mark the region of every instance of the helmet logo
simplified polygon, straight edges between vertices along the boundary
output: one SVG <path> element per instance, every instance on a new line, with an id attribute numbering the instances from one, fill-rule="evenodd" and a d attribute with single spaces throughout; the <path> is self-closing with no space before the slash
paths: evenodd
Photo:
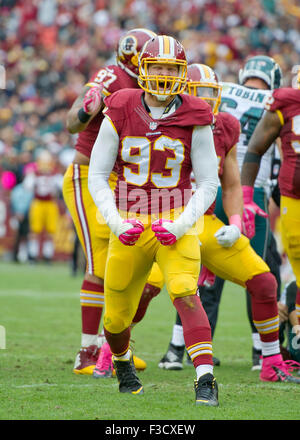
<path id="1" fill-rule="evenodd" d="M 136 54 L 137 48 L 137 41 L 135 37 L 131 35 L 127 36 L 121 41 L 120 46 L 120 52 L 122 52 L 126 55 Z"/>

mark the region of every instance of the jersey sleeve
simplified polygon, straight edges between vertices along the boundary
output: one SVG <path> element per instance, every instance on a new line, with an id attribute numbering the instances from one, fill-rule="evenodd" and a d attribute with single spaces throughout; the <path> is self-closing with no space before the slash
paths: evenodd
<path id="1" fill-rule="evenodd" d="M 228 113 L 222 113 L 223 117 L 223 124 L 225 136 L 226 154 L 238 143 L 239 137 L 241 132 L 241 128 L 240 123 L 237 118 Z"/>
<path id="2" fill-rule="evenodd" d="M 129 95 L 128 97 L 127 89 L 124 89 L 117 91 L 109 96 L 107 96 L 104 100 L 105 107 L 103 111 L 104 116 L 108 117 L 112 123 L 118 133 L 119 133 L 123 125 L 124 120 L 128 117 L 128 112 L 127 110 L 129 106 L 128 101 Z"/>
<path id="3" fill-rule="evenodd" d="M 108 96 L 121 88 L 120 81 L 117 73 L 115 70 L 115 66 L 107 66 L 102 68 L 92 75 L 89 81 L 84 85 L 90 87 L 98 86 L 102 85 L 102 92 L 104 96 Z"/>

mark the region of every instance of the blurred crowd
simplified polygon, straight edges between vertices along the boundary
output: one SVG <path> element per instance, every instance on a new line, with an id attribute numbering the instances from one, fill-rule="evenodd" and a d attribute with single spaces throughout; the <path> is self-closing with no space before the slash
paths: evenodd
<path id="1" fill-rule="evenodd" d="M 66 113 L 89 76 L 103 65 L 115 62 L 114 53 L 118 40 L 124 31 L 132 28 L 143 27 L 178 38 L 186 49 L 188 61 L 204 63 L 213 67 L 223 81 L 237 81 L 238 70 L 248 56 L 263 53 L 274 57 L 282 67 L 285 85 L 290 85 L 293 77 L 293 66 L 300 64 L 300 9 L 290 0 L 164 0 L 31 0 L 27 1 L 9 0 L 0 0 L 0 174 L 10 170 L 16 178 L 11 180 L 12 185 L 21 182 L 26 171 L 26 165 L 35 161 L 40 150 L 48 149 L 57 161 L 58 172 L 63 172 L 72 159 L 75 136 L 70 135 L 65 128 Z"/>

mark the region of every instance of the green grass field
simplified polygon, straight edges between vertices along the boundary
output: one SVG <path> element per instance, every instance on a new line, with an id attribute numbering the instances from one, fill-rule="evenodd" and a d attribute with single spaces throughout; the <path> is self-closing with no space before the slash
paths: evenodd
<path id="1" fill-rule="evenodd" d="M 146 360 L 148 368 L 139 374 L 145 389 L 144 396 L 125 395 L 118 393 L 117 379 L 96 380 L 91 377 L 74 375 L 72 371 L 75 356 L 80 344 L 81 324 L 79 297 L 82 276 L 71 277 L 68 265 L 36 266 L 10 264 L 0 262 L 0 325 L 6 329 L 6 348 L 0 350 L 0 420 L 296 420 L 300 420 L 300 385 L 259 382 L 259 372 L 251 372 L 251 337 L 246 315 L 244 290 L 227 282 L 220 308 L 220 314 L 214 342 L 214 355 L 221 359 L 221 367 L 215 367 L 215 375 L 218 381 L 220 406 L 216 408 L 195 407 L 193 392 L 194 368 L 186 366 L 182 371 L 167 372 L 158 368 L 157 364 L 167 348 L 175 315 L 175 311 L 165 291 L 153 301 L 144 320 L 135 328 L 132 334 L 136 354 Z"/>

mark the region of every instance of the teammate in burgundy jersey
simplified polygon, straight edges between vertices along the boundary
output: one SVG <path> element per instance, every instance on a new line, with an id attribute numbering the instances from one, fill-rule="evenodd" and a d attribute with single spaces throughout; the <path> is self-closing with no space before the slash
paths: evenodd
<path id="1" fill-rule="evenodd" d="M 280 210 L 281 234 L 282 242 L 289 259 L 296 278 L 297 289 L 296 308 L 298 315 L 298 319 L 300 324 L 300 89 L 300 85 L 298 82 L 298 89 L 290 88 L 282 88 L 274 91 L 270 97 L 266 105 L 267 112 L 257 127 L 251 139 L 242 169 L 242 184 L 251 187 L 259 169 L 261 157 L 268 149 L 273 141 L 278 137 L 281 139 L 282 159 L 282 163 L 279 175 L 279 187 L 281 195 L 280 202 Z"/>
<path id="2" fill-rule="evenodd" d="M 223 279 L 229 280 L 249 289 L 254 322 L 261 337 L 263 350 L 263 363 L 260 379 L 264 381 L 275 381 L 279 380 L 300 383 L 299 379 L 294 378 L 289 372 L 288 367 L 284 362 L 280 353 L 279 340 L 279 321 L 276 297 L 276 281 L 268 266 L 254 251 L 246 237 L 241 234 L 242 224 L 241 217 L 243 209 L 242 190 L 236 153 L 236 146 L 240 132 L 240 125 L 238 120 L 229 114 L 218 113 L 218 81 L 212 69 L 204 65 L 195 64 L 188 67 L 188 89 L 189 93 L 209 102 L 215 114 L 213 129 L 215 147 L 219 162 L 219 177 L 221 182 L 223 205 L 229 220 L 228 227 L 213 214 L 214 210 L 213 204 L 204 214 L 204 228 L 199 233 L 198 237 L 201 244 L 201 260 L 203 265 L 200 277 L 200 285 L 212 272 Z M 179 313 L 168 350 L 158 365 L 166 369 L 181 369 L 184 350 L 185 338 Z M 187 347 L 187 351 L 194 363 L 194 352 Z"/>
<path id="3" fill-rule="evenodd" d="M 211 126 L 213 118 L 209 105 L 194 97 L 182 95 L 186 82 L 186 57 L 182 45 L 172 37 L 162 35 L 155 37 L 146 43 L 139 57 L 139 84 L 144 91 L 122 90 L 106 99 L 107 110 L 92 152 L 89 173 L 89 188 L 93 198 L 111 231 L 105 277 L 105 304 L 104 331 L 113 355 L 113 361 L 119 383 L 119 391 L 134 394 L 143 394 L 143 386 L 136 375 L 129 346 L 131 324 L 139 304 L 145 282 L 155 260 L 163 274 L 169 295 L 182 320 L 187 348 L 191 354 L 197 377 L 195 383 L 196 405 L 218 406 L 218 392 L 213 370 L 211 339 L 209 323 L 196 291 L 200 265 L 200 252 L 197 234 L 194 225 L 215 199 L 218 182 L 217 173 L 217 159 L 214 147 Z M 121 183 L 127 184 L 124 199 L 130 204 L 125 211 L 121 209 L 121 187 L 116 192 L 117 204 L 109 188 L 108 179 L 116 160 L 118 176 L 117 189 Z M 176 202 L 181 201 L 177 214 L 177 203 L 163 206 L 153 204 L 153 190 L 168 193 L 171 200 L 176 189 Z M 192 196 L 189 175 L 194 171 L 196 187 Z M 185 190 L 190 194 L 185 207 L 184 198 Z M 136 196 L 139 200 L 136 205 L 130 203 L 132 199 L 136 202 Z"/>
<path id="4" fill-rule="evenodd" d="M 100 216 L 88 190 L 88 170 L 91 152 L 103 119 L 102 111 L 104 107 L 103 98 L 122 88 L 137 88 L 138 54 L 145 42 L 155 34 L 147 29 L 134 29 L 125 33 L 119 41 L 116 56 L 118 65 L 110 65 L 103 68 L 93 75 L 71 107 L 67 119 L 67 128 L 72 133 L 78 133 L 75 158 L 65 173 L 63 185 L 63 196 L 72 218 L 87 261 L 87 267 L 80 293 L 80 297 L 82 324 L 81 348 L 76 357 L 73 371 L 77 374 L 93 374 L 98 358 L 98 332 L 104 303 L 103 282 L 109 235 L 109 229 L 104 221 L 98 221 Z M 108 366 L 100 377 L 111 377 L 112 371 L 108 362 Z M 140 360 L 139 369 L 144 369 L 146 365 L 144 361 Z M 114 174 L 112 172 L 110 182 L 112 189 L 114 184 Z"/>

